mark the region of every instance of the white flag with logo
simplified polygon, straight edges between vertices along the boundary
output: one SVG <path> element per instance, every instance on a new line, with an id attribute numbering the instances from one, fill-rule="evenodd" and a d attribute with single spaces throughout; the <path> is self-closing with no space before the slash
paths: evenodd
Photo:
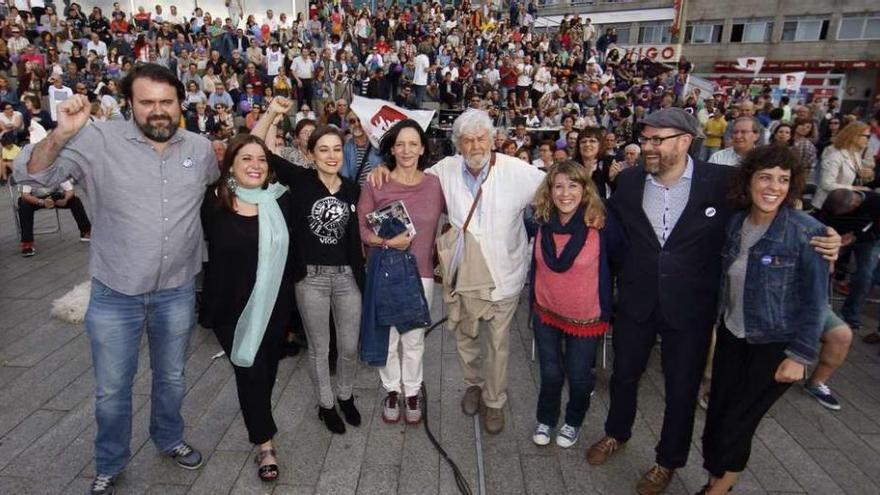
<path id="1" fill-rule="evenodd" d="M 764 64 L 765 58 L 763 57 L 741 57 L 737 58 L 737 62 L 736 69 L 740 70 L 753 72 L 754 74 L 758 74 L 761 70 Z"/>
<path id="2" fill-rule="evenodd" d="M 710 80 L 691 75 L 689 75 L 682 94 L 686 97 L 693 96 L 699 101 L 703 101 L 707 98 L 712 97 L 715 89 L 715 84 Z"/>
<path id="3" fill-rule="evenodd" d="M 357 115 L 372 145 L 377 148 L 384 134 L 397 122 L 407 119 L 414 119 L 426 132 L 435 112 L 431 110 L 410 110 L 399 107 L 388 101 L 379 99 L 372 99 L 353 95 L 351 106 L 352 111 Z"/>
<path id="4" fill-rule="evenodd" d="M 779 86 L 783 91 L 796 93 L 799 91 L 805 77 L 806 72 L 794 72 L 792 73 L 787 73 L 780 76 Z"/>

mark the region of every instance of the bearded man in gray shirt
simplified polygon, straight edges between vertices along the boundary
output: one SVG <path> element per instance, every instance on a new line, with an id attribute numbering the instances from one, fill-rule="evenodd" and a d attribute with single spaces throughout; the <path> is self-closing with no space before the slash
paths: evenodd
<path id="1" fill-rule="evenodd" d="M 138 65 L 122 82 L 122 91 L 132 109 L 133 121 L 89 122 L 90 105 L 85 96 L 77 95 L 58 105 L 58 126 L 39 144 L 25 147 L 15 162 L 15 178 L 22 184 L 53 186 L 71 176 L 84 186 L 90 199 L 93 221 L 90 258 L 91 294 L 85 327 L 90 341 L 96 380 L 96 411 L 97 431 L 95 445 L 96 477 L 91 486 L 92 494 L 113 494 L 115 480 L 130 458 L 132 391 L 142 333 L 146 329 L 149 338 L 152 379 L 150 435 L 159 450 L 172 457 L 181 468 L 196 469 L 202 465 L 202 455 L 183 440 L 184 423 L 180 411 L 185 390 L 184 366 L 189 337 L 195 322 L 194 278 L 201 268 L 203 239 L 199 213 L 206 186 L 219 178 L 218 162 L 208 139 L 178 128 L 185 87 L 170 70 L 155 64 Z"/>

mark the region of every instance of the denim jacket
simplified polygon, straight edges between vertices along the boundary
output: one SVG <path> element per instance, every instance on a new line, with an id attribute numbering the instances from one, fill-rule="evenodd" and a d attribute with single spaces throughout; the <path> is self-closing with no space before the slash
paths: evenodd
<path id="1" fill-rule="evenodd" d="M 361 319 L 360 357 L 369 366 L 386 366 L 390 327 L 394 325 L 400 334 L 413 329 L 428 327 L 431 323 L 430 315 L 415 257 L 407 250 L 374 248 L 370 250 L 367 271 L 367 279 L 363 296 L 363 305 Z M 391 238 L 406 229 L 400 221 L 395 219 L 384 221 L 378 235 L 385 239 Z"/>
<path id="2" fill-rule="evenodd" d="M 829 272 L 828 264 L 809 243 L 811 237 L 825 234 L 825 226 L 805 213 L 786 207 L 782 207 L 763 236 L 750 250 L 747 263 L 743 304 L 746 340 L 750 343 L 788 342 L 785 355 L 801 363 L 810 364 L 816 361 L 818 344 L 822 329 L 823 313 L 826 307 Z M 748 212 L 740 211 L 733 215 L 728 225 L 725 244 L 722 252 L 723 264 L 719 309 L 719 319 L 725 314 L 728 295 L 728 270 L 739 253 L 741 242 L 741 227 Z"/>
<path id="3" fill-rule="evenodd" d="M 343 145 L 343 155 L 344 161 L 340 171 L 340 175 L 353 181 L 358 183 L 358 174 L 361 164 L 357 159 L 357 145 L 352 137 Z M 369 144 L 367 150 L 367 154 L 365 158 L 365 166 L 369 169 L 382 164 L 384 161 L 380 153 L 376 148 Z"/>

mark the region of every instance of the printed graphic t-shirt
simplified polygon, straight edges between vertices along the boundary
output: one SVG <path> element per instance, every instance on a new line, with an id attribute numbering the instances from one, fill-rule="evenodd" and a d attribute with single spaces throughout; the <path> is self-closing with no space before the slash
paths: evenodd
<path id="1" fill-rule="evenodd" d="M 295 180 L 282 180 L 287 183 L 291 190 L 291 220 L 293 231 L 290 236 L 291 240 L 302 255 L 301 258 L 306 265 L 326 265 L 337 266 L 350 265 L 347 248 L 349 241 L 348 236 L 357 229 L 357 186 L 344 179 L 342 186 L 335 194 L 331 194 L 320 180 L 315 169 L 304 169 L 287 165 L 285 170 L 294 169 Z M 276 171 L 281 167 L 276 156 L 271 156 L 270 163 Z"/>

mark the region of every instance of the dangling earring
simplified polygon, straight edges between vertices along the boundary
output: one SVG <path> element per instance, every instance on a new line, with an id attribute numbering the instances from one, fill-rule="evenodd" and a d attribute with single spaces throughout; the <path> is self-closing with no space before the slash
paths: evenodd
<path id="1" fill-rule="evenodd" d="M 235 193 L 236 189 L 238 185 L 236 179 L 231 175 L 227 177 L 226 182 L 227 186 L 230 191 L 230 192 Z"/>

